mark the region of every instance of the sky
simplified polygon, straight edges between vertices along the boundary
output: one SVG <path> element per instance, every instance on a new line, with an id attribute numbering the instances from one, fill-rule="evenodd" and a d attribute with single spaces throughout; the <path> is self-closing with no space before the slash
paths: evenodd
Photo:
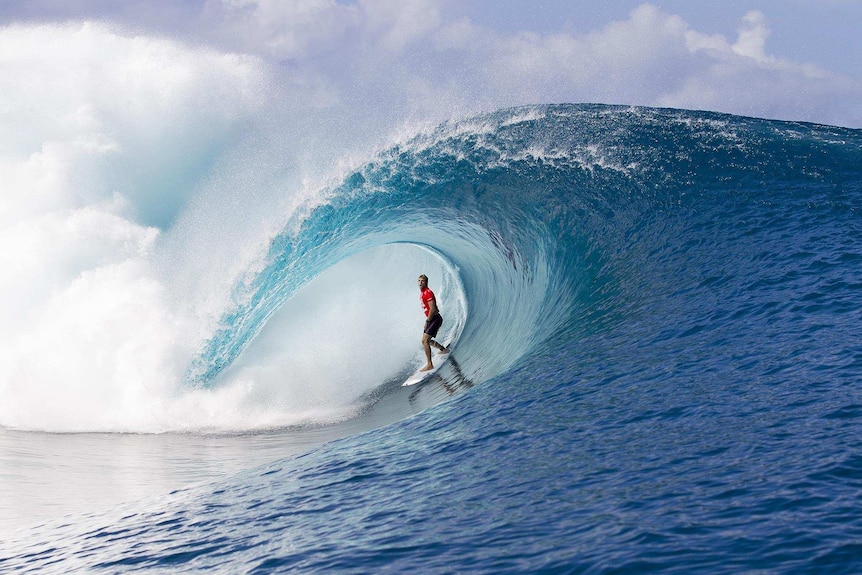
<path id="1" fill-rule="evenodd" d="M 719 2 L 608 0 L 551 0 L 528 2 L 509 0 L 360 0 L 352 2 L 329 0 L 126 0 L 31 0 L 25 3 L 1 0 L 0 25 L 30 25 L 72 21 L 101 22 L 118 35 L 164 37 L 184 45 L 255 56 L 293 85 L 311 87 L 318 102 L 353 102 L 375 112 L 401 113 L 403 119 L 436 118 L 522 104 L 561 102 L 593 102 L 702 109 L 771 118 L 817 122 L 862 128 L 862 0 L 726 0 Z"/>
<path id="2" fill-rule="evenodd" d="M 765 15 L 771 33 L 768 40 L 769 49 L 777 55 L 794 61 L 816 63 L 829 70 L 858 76 L 862 75 L 862 42 L 859 38 L 859 31 L 862 26 L 862 3 L 858 0 L 729 0 L 718 1 L 656 0 L 651 3 L 667 13 L 681 16 L 693 29 L 709 34 L 721 34 L 729 38 L 734 37 L 742 17 L 749 11 L 759 11 Z M 602 2 L 583 0 L 550 0 L 534 3 L 542 8 L 535 10 L 532 2 L 507 2 L 507 10 L 495 10 L 499 0 L 473 0 L 471 14 L 492 28 L 513 32 L 523 28 L 547 33 L 562 30 L 583 33 L 601 27 L 611 20 L 624 20 L 633 9 L 644 2 L 629 0 L 609 0 Z"/>

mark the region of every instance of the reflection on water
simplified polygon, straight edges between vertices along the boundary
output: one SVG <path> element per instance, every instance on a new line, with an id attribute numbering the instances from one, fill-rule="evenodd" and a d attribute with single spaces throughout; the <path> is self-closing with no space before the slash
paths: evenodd
<path id="1" fill-rule="evenodd" d="M 428 408 L 473 385 L 463 375 L 456 360 L 452 357 L 436 375 L 415 388 L 402 388 L 403 373 L 363 398 L 364 407 L 358 417 L 337 424 L 288 428 L 243 434 L 170 433 L 162 434 L 126 434 L 92 433 L 65 434 L 19 431 L 0 428 L 0 539 L 14 539 L 10 532 L 72 516 L 105 512 L 120 504 L 145 500 L 198 484 L 210 482 L 246 469 L 305 452 L 326 442 L 385 426 Z"/>
<path id="2" fill-rule="evenodd" d="M 411 388 L 412 392 L 409 397 L 410 402 L 415 405 L 429 397 L 433 398 L 435 403 L 452 396 L 461 391 L 468 389 L 474 385 L 472 381 L 466 378 L 462 371 L 460 366 L 454 357 L 450 357 L 446 363 L 433 376 Z"/>

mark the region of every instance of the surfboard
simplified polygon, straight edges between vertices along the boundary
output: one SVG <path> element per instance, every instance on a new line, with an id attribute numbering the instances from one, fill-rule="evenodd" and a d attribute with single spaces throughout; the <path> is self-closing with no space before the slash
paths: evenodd
<path id="1" fill-rule="evenodd" d="M 433 360 L 434 366 L 431 370 L 425 371 L 420 371 L 418 370 L 407 379 L 401 386 L 409 386 L 418 384 L 427 379 L 437 372 L 444 363 L 448 360 L 451 355 L 451 347 L 450 349 L 450 353 L 443 355 L 434 355 Z"/>

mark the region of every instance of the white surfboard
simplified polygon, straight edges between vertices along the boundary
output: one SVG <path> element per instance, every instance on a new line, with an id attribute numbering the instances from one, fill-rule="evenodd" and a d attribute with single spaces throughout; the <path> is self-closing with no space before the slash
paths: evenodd
<path id="1" fill-rule="evenodd" d="M 425 371 L 417 371 L 408 378 L 401 386 L 409 386 L 418 384 L 435 374 L 440 368 L 449 358 L 451 354 L 451 347 L 450 349 L 450 353 L 442 355 L 434 355 L 432 359 L 435 366 L 431 370 Z"/>

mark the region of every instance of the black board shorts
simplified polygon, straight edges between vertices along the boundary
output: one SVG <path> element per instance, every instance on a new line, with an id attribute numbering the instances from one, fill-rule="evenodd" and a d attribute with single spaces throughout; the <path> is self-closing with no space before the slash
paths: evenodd
<path id="1" fill-rule="evenodd" d="M 424 333 L 429 335 L 432 338 L 436 336 L 440 327 L 442 326 L 443 320 L 442 316 L 439 313 L 426 320 L 424 329 Z"/>

